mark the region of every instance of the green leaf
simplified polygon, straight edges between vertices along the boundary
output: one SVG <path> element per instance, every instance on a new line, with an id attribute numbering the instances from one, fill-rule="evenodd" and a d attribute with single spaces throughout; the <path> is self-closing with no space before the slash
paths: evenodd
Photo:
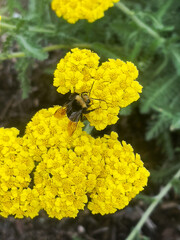
<path id="1" fill-rule="evenodd" d="M 179 68 L 180 64 L 180 46 L 179 46 L 172 48 L 171 55 L 172 53 L 172 58 L 174 65 L 176 68 L 176 70 L 179 77 L 180 75 L 180 66 Z"/>
<path id="2" fill-rule="evenodd" d="M 180 179 L 175 179 L 172 181 L 172 185 L 175 191 L 179 196 L 180 194 Z"/>
<path id="3" fill-rule="evenodd" d="M 135 199 L 140 200 L 141 200 L 145 203 L 149 205 L 150 204 L 154 201 L 154 198 L 143 194 L 141 193 L 139 193 L 135 198 Z"/>
<path id="4" fill-rule="evenodd" d="M 163 185 L 167 183 L 177 171 L 177 169 L 180 169 L 180 165 L 179 160 L 178 158 L 177 160 L 173 162 L 173 165 L 172 162 L 166 163 L 165 162 L 164 166 L 156 170 L 151 170 L 151 181 L 156 184 L 163 184 Z"/>
<path id="5" fill-rule="evenodd" d="M 122 49 L 120 47 L 116 47 L 116 48 L 105 44 L 99 43 L 93 43 L 92 45 L 92 49 L 96 52 L 101 54 L 103 57 L 107 59 L 108 58 L 112 58 L 114 59 L 121 58 L 121 53 Z"/>
<path id="6" fill-rule="evenodd" d="M 20 1 L 8 0 L 7 0 L 7 4 L 9 11 L 9 12 L 11 15 L 14 14 L 18 9 L 22 14 L 24 11 L 24 10 L 22 6 Z"/>
<path id="7" fill-rule="evenodd" d="M 20 35 L 16 35 L 16 38 L 19 44 L 23 47 L 26 52 L 28 56 L 35 58 L 39 60 L 43 60 L 47 58 L 48 56 L 48 54 L 40 49 L 40 48 L 35 47 L 29 42 L 28 41 L 25 36 Z"/>
<path id="8" fill-rule="evenodd" d="M 179 91 L 177 88 L 178 82 L 176 74 L 175 76 L 166 78 L 161 78 L 157 80 L 155 80 L 148 86 L 144 89 L 143 94 L 144 95 L 142 99 L 141 100 L 142 105 L 141 106 L 141 112 L 143 113 L 147 113 L 155 106 L 161 105 L 161 106 L 165 105 L 163 106 L 169 105 L 171 100 L 173 99 L 176 94 L 177 91 Z"/>
<path id="9" fill-rule="evenodd" d="M 32 64 L 32 59 L 27 59 L 27 57 L 25 62 L 23 58 L 22 59 L 18 59 L 18 60 L 15 65 L 16 71 L 17 69 L 18 76 L 18 80 L 20 81 L 22 92 L 22 98 L 24 99 L 28 97 L 30 90 L 30 73 L 29 69 L 30 71 Z"/>
<path id="10" fill-rule="evenodd" d="M 164 153 L 167 159 L 171 161 L 173 160 L 175 155 L 174 151 L 174 147 L 173 145 L 171 133 L 169 131 L 169 126 L 168 128 L 163 130 L 163 133 L 162 131 L 160 135 L 159 133 L 157 140 L 157 144 L 161 146 L 162 152 L 163 153 Z"/>
<path id="11" fill-rule="evenodd" d="M 163 2 L 165 1 L 162 2 L 161 7 L 160 7 L 158 12 L 157 13 L 157 17 L 161 22 L 162 20 L 167 14 L 167 10 L 169 9 L 173 2 L 173 0 L 166 0 L 168 1 Z"/>
<path id="12" fill-rule="evenodd" d="M 126 106 L 128 107 L 122 108 L 120 110 L 119 115 L 122 116 L 129 116 L 132 112 L 132 106 Z"/>
<path id="13" fill-rule="evenodd" d="M 174 118 L 173 117 L 172 124 L 170 126 L 170 130 L 172 131 L 180 129 L 180 113 L 177 113 Z"/>
<path id="14" fill-rule="evenodd" d="M 171 118 L 166 115 L 165 113 L 160 113 L 162 114 L 157 114 L 153 116 L 155 118 L 149 122 L 148 130 L 146 134 L 146 139 L 147 141 L 152 139 L 156 137 L 161 133 L 168 129 L 169 127 L 171 122 Z"/>
<path id="15" fill-rule="evenodd" d="M 90 125 L 90 123 L 86 120 L 85 122 L 84 120 L 85 127 L 84 125 L 83 131 L 87 132 L 89 135 L 91 133 L 94 128 L 94 127 Z"/>

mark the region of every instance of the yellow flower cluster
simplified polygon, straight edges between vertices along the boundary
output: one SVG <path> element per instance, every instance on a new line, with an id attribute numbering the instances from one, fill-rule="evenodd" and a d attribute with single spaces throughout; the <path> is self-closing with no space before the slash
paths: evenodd
<path id="1" fill-rule="evenodd" d="M 30 175 L 35 166 L 34 162 L 30 156 L 28 148 L 23 138 L 18 138 L 19 131 L 17 129 L 13 128 L 8 129 L 0 128 L 0 214 L 5 217 L 9 215 L 15 215 L 15 217 L 21 218 L 25 216 L 33 217 L 37 215 L 40 209 L 39 199 L 38 192 L 32 188 L 30 190 L 29 186 L 32 180 Z"/>
<path id="2" fill-rule="evenodd" d="M 93 22 L 98 19 L 103 17 L 104 15 L 104 11 L 113 6 L 114 3 L 120 1 L 118 0 L 76 0 L 78 1 L 70 0 L 52 0 L 52 4 L 51 5 L 52 9 L 56 12 L 57 17 L 62 17 L 70 23 L 74 24 L 76 22 L 80 19 L 87 19 L 89 23 L 90 22 Z"/>
<path id="3" fill-rule="evenodd" d="M 84 49 L 81 50 L 77 48 L 70 50 L 73 52 L 68 52 L 65 57 L 61 59 L 57 66 L 57 68 L 54 73 L 54 81 L 53 85 L 59 88 L 56 90 L 60 93 L 64 94 L 70 91 L 71 91 L 71 93 L 77 92 L 75 93 L 89 92 L 91 88 L 94 81 L 94 77 L 98 68 L 99 62 L 99 56 L 95 53 L 91 52 L 90 50 Z"/>
<path id="4" fill-rule="evenodd" d="M 91 101 L 91 106 L 88 110 L 95 109 L 95 110 L 85 115 L 92 126 L 94 126 L 98 130 L 103 130 L 107 125 L 111 125 L 116 123 L 118 119 L 117 115 L 118 115 L 120 108 L 126 107 L 133 102 L 139 100 L 139 95 L 142 91 L 142 86 L 135 80 L 138 76 L 138 71 L 132 62 L 124 62 L 118 59 L 117 60 L 109 59 L 109 61 L 105 62 L 100 66 L 98 66 L 99 62 L 99 57 L 97 54 L 85 49 L 81 50 L 76 48 L 71 50 L 72 52 L 67 53 L 65 57 L 60 60 L 54 73 L 54 85 L 59 93 L 64 94 L 68 92 L 81 94 L 85 92 L 88 93 Z"/>
<path id="5" fill-rule="evenodd" d="M 47 109 L 43 109 L 36 113 L 35 115 L 27 125 L 26 127 L 25 136 L 23 137 L 27 138 L 27 143 L 29 147 L 33 153 L 32 157 L 36 156 L 35 161 L 38 161 L 39 157 L 37 156 L 41 156 L 41 152 L 46 150 L 55 146 L 62 147 L 67 147 L 71 146 L 71 143 L 72 139 L 76 139 L 82 133 L 82 129 L 83 123 L 81 122 L 78 123 L 76 130 L 71 138 L 70 137 L 68 131 L 67 132 L 69 120 L 66 116 L 60 121 L 59 119 L 54 116 L 55 112 L 60 108 L 59 106 L 55 106 L 55 107 Z"/>
<path id="6" fill-rule="evenodd" d="M 69 126 L 69 120 L 65 114 L 62 119 L 58 119 L 53 115 L 59 107 L 56 106 L 52 108 L 40 110 L 27 125 L 24 137 L 17 137 L 18 133 L 18 129 L 0 129 L 0 183 L 1 187 L 0 194 L 0 214 L 5 217 L 9 215 L 14 215 L 19 218 L 26 216 L 33 217 L 37 215 L 40 209 L 44 209 L 50 217 L 54 217 L 61 219 L 64 217 L 76 217 L 80 209 L 84 209 L 85 205 L 91 210 L 93 214 L 97 213 L 104 214 L 113 213 L 118 209 L 124 208 L 134 196 L 140 192 L 147 183 L 149 173 L 144 167 L 139 155 L 133 153 L 132 147 L 124 142 L 119 143 L 117 134 L 112 132 L 110 136 L 106 135 L 95 139 L 82 130 L 82 122 L 78 123 L 76 131 L 71 137 L 66 130 Z"/>

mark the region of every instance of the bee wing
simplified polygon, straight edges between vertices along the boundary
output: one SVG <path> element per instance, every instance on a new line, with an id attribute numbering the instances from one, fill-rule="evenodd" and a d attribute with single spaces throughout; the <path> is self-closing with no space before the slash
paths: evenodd
<path id="1" fill-rule="evenodd" d="M 57 109 L 55 113 L 54 114 L 55 117 L 59 119 L 61 119 L 65 114 L 66 116 L 66 107 L 61 108 Z"/>
<path id="2" fill-rule="evenodd" d="M 69 101 L 70 99 L 71 101 L 75 99 L 75 97 L 79 94 L 75 93 L 71 93 L 69 97 Z"/>
<path id="3" fill-rule="evenodd" d="M 78 122 L 80 118 L 82 113 L 82 109 L 76 112 L 71 112 L 67 114 L 69 119 L 73 122 Z"/>
<path id="4" fill-rule="evenodd" d="M 69 137 L 70 135 L 71 137 L 76 129 L 78 122 L 75 122 L 69 121 L 67 130 L 68 130 Z"/>

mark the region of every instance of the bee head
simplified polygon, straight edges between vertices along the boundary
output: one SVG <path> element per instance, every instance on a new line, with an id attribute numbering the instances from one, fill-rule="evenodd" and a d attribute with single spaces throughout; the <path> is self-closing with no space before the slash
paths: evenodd
<path id="1" fill-rule="evenodd" d="M 88 106 L 90 104 L 90 100 L 89 96 L 85 93 L 81 95 L 81 96 L 83 100 L 86 104 Z"/>

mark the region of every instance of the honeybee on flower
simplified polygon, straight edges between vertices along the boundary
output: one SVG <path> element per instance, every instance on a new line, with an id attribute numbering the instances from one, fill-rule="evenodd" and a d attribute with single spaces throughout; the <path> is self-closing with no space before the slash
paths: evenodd
<path id="1" fill-rule="evenodd" d="M 4 217 L 12 215 L 18 218 L 29 217 L 33 218 L 38 215 L 40 209 L 44 209 L 50 217 L 61 219 L 65 217 L 76 217 L 79 211 L 86 207 L 94 214 L 100 213 L 102 215 L 116 212 L 117 210 L 125 207 L 147 184 L 149 173 L 143 165 L 139 154 L 134 154 L 134 150 L 130 145 L 123 141 L 119 143 L 117 133 L 113 132 L 109 135 L 105 135 L 102 137 L 94 138 L 83 130 L 82 132 L 82 123 L 78 124 L 76 131 L 70 138 L 66 130 L 69 120 L 66 115 L 60 120 L 54 117 L 54 114 L 60 106 L 55 107 L 38 111 L 27 125 L 25 133 L 22 138 L 17 136 L 19 132 L 16 128 L 6 129 L 0 128 L 0 169 L 1 175 L 0 180 L 1 188 L 0 193 L 1 206 L 0 215 Z M 33 179 L 30 178 L 33 171 Z"/>
<path id="2" fill-rule="evenodd" d="M 67 103 L 66 103 L 64 108 L 60 108 L 55 112 L 54 116 L 60 119 L 65 115 L 69 118 L 68 131 L 70 136 L 73 134 L 76 129 L 78 123 L 81 118 L 82 121 L 83 114 L 86 114 L 94 110 L 88 110 L 88 109 L 90 105 L 90 100 L 87 94 L 81 94 L 81 95 L 74 93 L 76 94 L 71 94 L 69 100 L 71 100 Z"/>
<path id="3" fill-rule="evenodd" d="M 111 59 L 99 66 L 99 56 L 89 50 L 76 48 L 68 52 L 64 58 L 60 60 L 54 73 L 54 86 L 58 87 L 57 91 L 62 94 L 65 94 L 69 92 L 74 95 L 73 101 L 68 104 L 67 114 L 70 120 L 74 119 L 71 115 L 72 112 L 76 112 L 75 117 L 76 115 L 75 122 L 84 113 L 91 126 L 94 126 L 98 130 L 103 130 L 107 125 L 111 125 L 117 122 L 120 109 L 127 106 L 133 102 L 139 100 L 139 95 L 142 91 L 142 86 L 135 80 L 138 76 L 138 71 L 134 64 L 130 62 L 126 62 L 126 63 L 119 59 L 115 60 Z M 77 105 L 77 112 L 72 110 L 72 105 Z"/>

